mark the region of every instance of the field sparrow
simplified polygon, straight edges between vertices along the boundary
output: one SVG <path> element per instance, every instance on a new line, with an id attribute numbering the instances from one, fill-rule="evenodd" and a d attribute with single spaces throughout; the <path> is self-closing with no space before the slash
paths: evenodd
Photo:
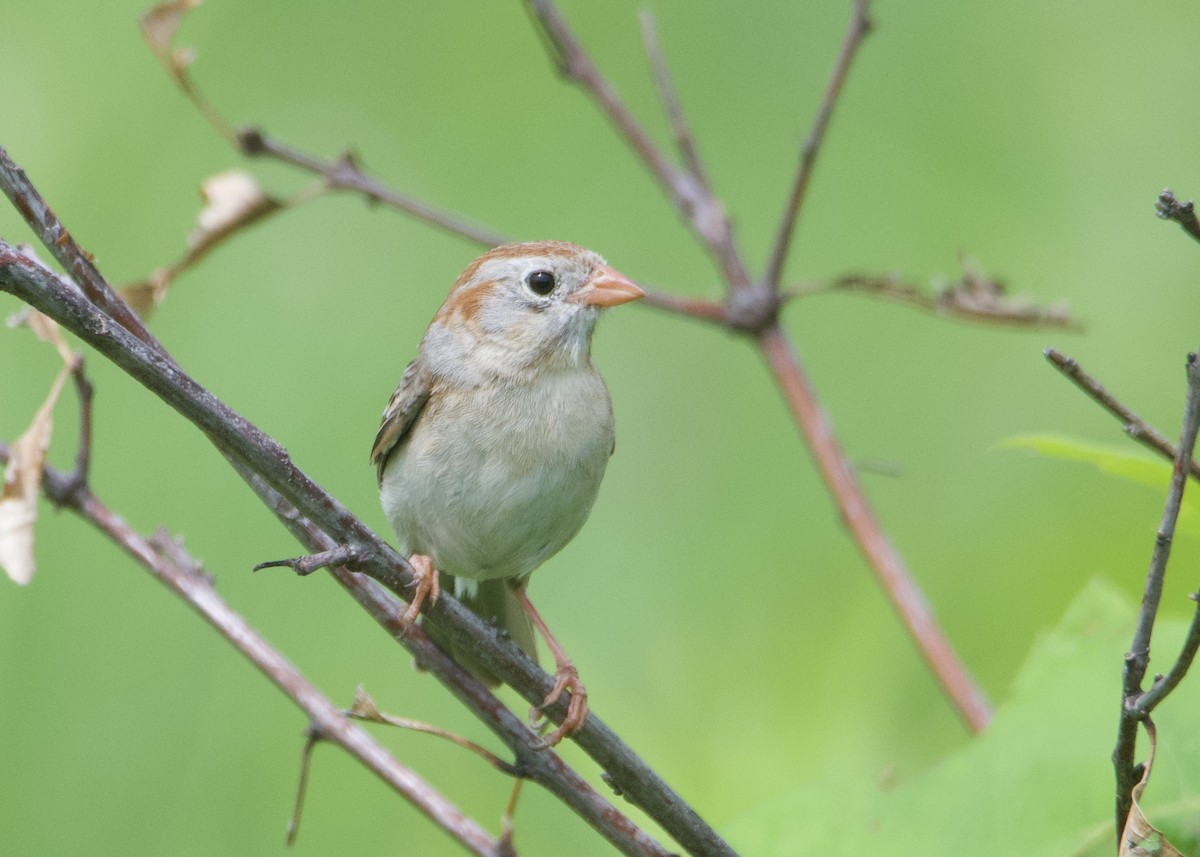
<path id="1" fill-rule="evenodd" d="M 576 536 L 590 512 L 615 441 L 609 390 L 590 359 L 590 344 L 600 310 L 641 298 L 645 291 L 607 265 L 599 255 L 567 242 L 544 241 L 496 247 L 478 258 L 462 273 L 426 331 L 416 359 L 409 364 L 387 406 L 370 457 L 377 470 L 382 506 L 420 580 L 408 612 L 413 619 L 425 598 L 435 599 L 441 585 L 453 586 L 454 595 L 483 618 L 497 623 L 523 651 L 536 658 L 533 629 L 536 625 L 555 657 L 555 687 L 534 713 L 570 690 L 568 717 L 545 741 L 551 746 L 581 726 L 587 714 L 586 692 L 575 668 L 524 594 L 529 575 Z M 469 653 L 455 650 L 455 656 L 484 681 L 499 683 Z"/>

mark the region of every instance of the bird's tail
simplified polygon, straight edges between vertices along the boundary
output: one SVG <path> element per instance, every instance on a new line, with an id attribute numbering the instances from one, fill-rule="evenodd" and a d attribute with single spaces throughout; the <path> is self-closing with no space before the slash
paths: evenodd
<path id="1" fill-rule="evenodd" d="M 462 603 L 487 622 L 506 632 L 513 642 L 536 662 L 537 658 L 534 631 L 529 619 L 514 594 L 511 583 L 504 579 L 493 579 L 479 582 L 473 592 L 459 592 L 454 576 L 442 572 L 440 576 L 441 586 L 456 595 Z M 476 659 L 471 651 L 452 645 L 430 626 L 425 629 L 435 641 L 474 675 L 489 686 L 496 686 L 501 682 Z"/>

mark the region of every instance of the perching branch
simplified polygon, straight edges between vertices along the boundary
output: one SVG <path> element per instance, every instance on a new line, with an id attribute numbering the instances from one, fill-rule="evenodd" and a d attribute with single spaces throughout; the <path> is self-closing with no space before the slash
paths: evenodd
<path id="1" fill-rule="evenodd" d="M 161 531 L 150 539 L 138 533 L 93 494 L 79 470 L 69 474 L 45 467 L 41 488 L 50 501 L 61 508 L 69 508 L 95 527 L 189 605 L 275 685 L 309 718 L 310 728 L 318 738 L 336 744 L 359 761 L 473 854 L 483 857 L 499 857 L 499 842 L 410 769 L 396 761 L 383 746 L 348 718 L 216 593 L 210 578 L 180 544 Z M 8 462 L 8 448 L 0 442 L 0 463 Z M 81 438 L 80 458 L 86 460 L 87 437 Z"/>
<path id="2" fill-rule="evenodd" d="M 80 292 L 66 287 L 56 276 L 0 240 L 0 290 L 8 291 L 46 314 L 92 345 L 196 425 L 244 472 L 249 470 L 294 507 L 293 514 L 307 518 L 328 535 L 329 543 L 316 547 L 327 550 L 337 544 L 353 545 L 360 560 L 354 571 L 367 573 L 396 593 L 403 593 L 412 580 L 406 561 L 292 463 L 284 450 L 273 440 L 202 388 L 165 354 L 150 348 L 93 305 Z M 623 790 L 693 853 L 729 854 L 728 846 L 594 714 L 576 736 L 581 746 L 614 776 Z M 489 669 L 535 703 L 542 701 L 553 681 L 493 628 L 445 594 L 426 616 L 456 642 L 472 648 Z M 569 796 L 574 808 L 595 825 L 605 834 L 621 834 L 620 850 L 630 854 L 666 854 L 660 846 L 626 820 L 613 827 L 611 818 L 623 818 L 554 755 L 546 752 L 540 780 L 550 777 L 556 794 Z M 497 713 L 504 705 L 426 639 L 429 649 L 423 655 L 438 678 L 457 673 L 456 695 L 473 693 L 491 698 L 481 706 Z M 403 636 L 398 612 L 389 630 L 407 645 L 424 637 L 413 632 Z M 509 712 L 505 712 L 526 734 L 530 753 L 541 746 L 539 739 Z M 565 714 L 565 703 L 548 709 L 549 716 L 559 722 Z M 496 718 L 484 722 L 495 730 Z"/>

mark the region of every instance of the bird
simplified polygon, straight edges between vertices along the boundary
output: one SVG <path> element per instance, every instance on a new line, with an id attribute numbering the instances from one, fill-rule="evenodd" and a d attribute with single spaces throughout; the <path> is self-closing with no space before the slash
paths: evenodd
<path id="1" fill-rule="evenodd" d="M 485 621 L 493 622 L 536 662 L 534 627 L 542 635 L 556 662 L 553 689 L 530 714 L 535 726 L 541 711 L 570 691 L 567 714 L 560 726 L 541 740 L 551 747 L 583 726 L 588 711 L 586 690 L 574 665 L 525 594 L 530 575 L 576 536 L 589 516 L 615 443 L 612 398 L 590 355 L 593 332 L 601 311 L 645 297 L 645 291 L 590 250 L 565 241 L 539 241 L 498 246 L 476 258 L 460 275 L 423 335 L 416 358 L 409 363 L 386 407 L 371 452 L 383 509 L 418 581 L 405 616 L 414 621 L 425 600 L 435 601 L 443 585 Z M 494 686 L 500 682 L 469 653 L 447 645 L 431 627 L 430 634 L 480 679 Z"/>

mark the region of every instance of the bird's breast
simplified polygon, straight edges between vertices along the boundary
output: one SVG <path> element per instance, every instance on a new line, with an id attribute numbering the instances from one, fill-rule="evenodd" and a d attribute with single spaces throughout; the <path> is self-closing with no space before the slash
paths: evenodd
<path id="1" fill-rule="evenodd" d="M 565 545 L 581 528 L 593 505 L 613 445 L 613 421 L 609 394 L 600 376 L 591 368 L 542 376 L 536 384 L 509 384 L 462 390 L 436 387 L 404 447 L 394 454 L 384 473 L 381 489 L 384 508 L 407 552 L 428 553 L 441 570 L 475 580 L 526 575 Z"/>

